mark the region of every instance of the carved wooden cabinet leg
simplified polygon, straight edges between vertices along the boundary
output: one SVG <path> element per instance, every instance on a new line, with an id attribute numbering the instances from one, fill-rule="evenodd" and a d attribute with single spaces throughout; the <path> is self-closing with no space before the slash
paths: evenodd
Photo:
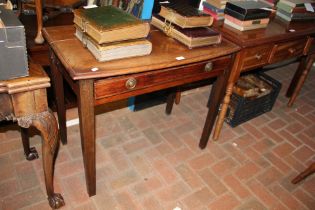
<path id="1" fill-rule="evenodd" d="M 54 209 L 61 207 L 65 204 L 63 198 L 60 194 L 54 192 L 53 182 L 54 164 L 55 157 L 59 143 L 59 137 L 57 123 L 56 119 L 51 111 L 47 111 L 38 114 L 20 118 L 18 119 L 18 123 L 21 127 L 26 128 L 33 126 L 39 130 L 41 134 L 43 141 L 42 140 L 43 164 L 44 172 L 46 188 L 49 204 Z"/>
<path id="2" fill-rule="evenodd" d="M 24 151 L 24 154 L 27 160 L 32 161 L 30 160 L 38 159 L 39 157 L 35 147 L 30 147 L 29 138 L 29 133 L 27 128 L 21 128 L 21 134 Z"/>

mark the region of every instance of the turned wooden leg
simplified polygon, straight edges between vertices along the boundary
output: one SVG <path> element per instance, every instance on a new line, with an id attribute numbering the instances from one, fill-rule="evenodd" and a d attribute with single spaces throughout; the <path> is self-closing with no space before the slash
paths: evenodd
<path id="1" fill-rule="evenodd" d="M 295 75 L 290 85 L 289 89 L 290 91 L 291 86 L 295 86 L 290 99 L 288 103 L 288 106 L 291 107 L 296 99 L 307 77 L 307 76 L 310 71 L 315 60 L 315 55 L 312 55 L 308 57 L 306 63 L 306 64 L 304 69 L 301 74 L 299 69 L 303 67 L 299 67 L 296 74 L 298 75 L 296 76 Z M 296 85 L 294 83 L 294 79 L 296 79 L 295 77 L 300 77 L 297 80 Z M 292 88 L 293 90 L 293 87 Z"/>
<path id="2" fill-rule="evenodd" d="M 290 182 L 294 183 L 292 184 L 296 184 L 298 183 L 310 175 L 314 173 L 315 173 L 315 162 L 311 164 L 306 170 L 302 172 Z"/>
<path id="3" fill-rule="evenodd" d="M 247 51 L 241 51 L 235 55 L 232 63 L 233 67 L 228 70 L 230 70 L 227 76 L 228 77 L 226 84 L 226 90 L 224 98 L 221 107 L 218 118 L 217 119 L 215 129 L 213 135 L 213 140 L 218 140 L 224 121 L 228 107 L 232 93 L 234 85 L 234 84 L 238 79 L 239 78 L 242 66 L 242 62 L 245 56 L 246 52 Z"/>
<path id="4" fill-rule="evenodd" d="M 176 96 L 176 92 L 172 90 L 171 89 L 171 93 L 168 95 L 167 99 L 167 103 L 165 111 L 166 114 L 169 115 L 171 114 L 173 106 Z"/>
<path id="5" fill-rule="evenodd" d="M 35 147 L 30 147 L 29 138 L 29 133 L 27 128 L 21 128 L 21 134 L 23 146 L 24 152 L 24 154 L 27 160 L 31 161 L 32 160 L 39 158 L 38 153 Z"/>
<path id="6" fill-rule="evenodd" d="M 38 114 L 25 117 L 18 119 L 18 123 L 21 127 L 26 128 L 33 126 L 39 130 L 43 139 L 42 144 L 43 160 L 43 164 L 45 180 L 46 190 L 48 198 L 49 204 L 54 209 L 61 207 L 65 204 L 63 198 L 60 194 L 54 192 L 53 182 L 54 166 L 54 162 L 56 153 L 58 148 L 59 140 L 57 122 L 52 112 L 51 111 L 47 111 Z"/>
<path id="7" fill-rule="evenodd" d="M 51 49 L 50 50 L 50 55 L 51 57 L 50 62 L 50 66 L 52 73 L 52 84 L 56 101 L 57 112 L 58 116 L 59 129 L 60 133 L 61 141 L 64 145 L 67 144 L 67 138 L 66 117 L 66 112 L 64 95 L 63 78 L 60 72 L 57 68 L 56 66 L 58 61 Z"/>
<path id="8" fill-rule="evenodd" d="M 35 0 L 36 11 L 37 21 L 37 34 L 35 39 L 35 43 L 38 44 L 42 44 L 44 41 L 44 39 L 42 35 L 43 22 L 42 11 L 42 0 Z"/>
<path id="9" fill-rule="evenodd" d="M 78 106 L 80 125 L 81 142 L 85 171 L 85 175 L 87 188 L 89 196 L 92 196 L 96 194 L 96 180 L 95 149 L 95 124 L 94 103 L 93 80 L 80 80 L 79 84 Z"/>

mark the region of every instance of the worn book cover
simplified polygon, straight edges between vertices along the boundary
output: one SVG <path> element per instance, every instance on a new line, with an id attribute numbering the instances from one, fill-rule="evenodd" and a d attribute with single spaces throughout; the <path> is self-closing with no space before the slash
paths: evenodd
<path id="1" fill-rule="evenodd" d="M 269 17 L 271 13 L 271 7 L 267 4 L 263 2 L 257 1 L 235 1 L 231 2 L 227 2 L 226 7 L 224 12 L 229 15 L 241 20 L 249 20 L 265 18 Z"/>
<path id="2" fill-rule="evenodd" d="M 206 26 L 210 26 L 213 22 L 213 18 L 212 16 L 201 11 L 187 4 L 175 1 L 176 2 L 169 2 L 161 4 L 161 9 L 159 13 L 160 17 L 161 16 L 170 22 L 171 22 L 183 28 L 189 28 Z"/>
<path id="3" fill-rule="evenodd" d="M 87 48 L 94 56 L 97 60 L 102 62 L 104 61 L 108 61 L 139 56 L 149 55 L 152 50 L 152 46 L 151 42 L 145 39 L 140 39 L 123 41 L 103 44 L 99 44 L 94 40 L 86 34 L 76 25 L 76 31 L 75 35 Z"/>
<path id="4" fill-rule="evenodd" d="M 168 22 L 166 22 L 164 18 L 158 15 L 153 15 L 152 18 L 151 24 L 161 30 L 169 36 L 177 40 L 190 48 L 197 47 L 205 46 L 213 44 L 217 44 L 221 42 L 221 34 L 218 32 L 208 27 L 188 28 L 183 29 L 175 25 L 173 25 Z"/>
<path id="5" fill-rule="evenodd" d="M 259 19 L 251 20 L 242 21 L 238 19 L 233 17 L 226 14 L 225 15 L 225 19 L 228 19 L 229 21 L 234 23 L 240 26 L 248 26 L 260 24 L 268 24 L 270 19 L 268 18 Z"/>
<path id="6" fill-rule="evenodd" d="M 74 10 L 74 23 L 90 36 L 99 44 L 119 41 L 133 39 L 144 38 L 148 35 L 150 27 L 148 22 L 145 22 L 131 15 L 116 7 L 112 6 L 106 6 L 102 7 L 99 7 L 87 9 L 78 9 Z"/>

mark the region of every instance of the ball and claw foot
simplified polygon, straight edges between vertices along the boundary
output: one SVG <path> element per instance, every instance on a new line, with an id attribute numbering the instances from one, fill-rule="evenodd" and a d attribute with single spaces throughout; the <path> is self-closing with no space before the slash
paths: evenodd
<path id="1" fill-rule="evenodd" d="M 48 197 L 49 204 L 51 208 L 56 209 L 57 209 L 65 205 L 65 203 L 63 197 L 62 198 L 61 194 L 57 193 L 53 193 L 55 194 L 51 197 Z"/>
<path id="2" fill-rule="evenodd" d="M 27 154 L 25 154 L 26 159 L 29 161 L 36 159 L 40 158 L 39 157 L 38 152 L 37 152 L 35 147 L 31 147 L 30 150 L 31 151 Z"/>

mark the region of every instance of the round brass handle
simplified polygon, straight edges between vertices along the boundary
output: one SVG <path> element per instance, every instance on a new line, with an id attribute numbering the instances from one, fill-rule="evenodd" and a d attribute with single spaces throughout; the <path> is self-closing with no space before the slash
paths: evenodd
<path id="1" fill-rule="evenodd" d="M 206 72 L 210 72 L 213 68 L 213 63 L 211 62 L 209 62 L 205 65 L 204 70 Z"/>
<path id="2" fill-rule="evenodd" d="M 288 50 L 290 54 L 292 54 L 297 50 L 293 48 L 289 48 Z"/>
<path id="3" fill-rule="evenodd" d="M 131 89 L 135 88 L 137 84 L 137 80 L 134 78 L 130 78 L 126 81 L 125 85 L 127 89 Z"/>
<path id="4" fill-rule="evenodd" d="M 261 54 L 256 54 L 255 57 L 257 60 L 261 60 L 262 56 Z"/>

